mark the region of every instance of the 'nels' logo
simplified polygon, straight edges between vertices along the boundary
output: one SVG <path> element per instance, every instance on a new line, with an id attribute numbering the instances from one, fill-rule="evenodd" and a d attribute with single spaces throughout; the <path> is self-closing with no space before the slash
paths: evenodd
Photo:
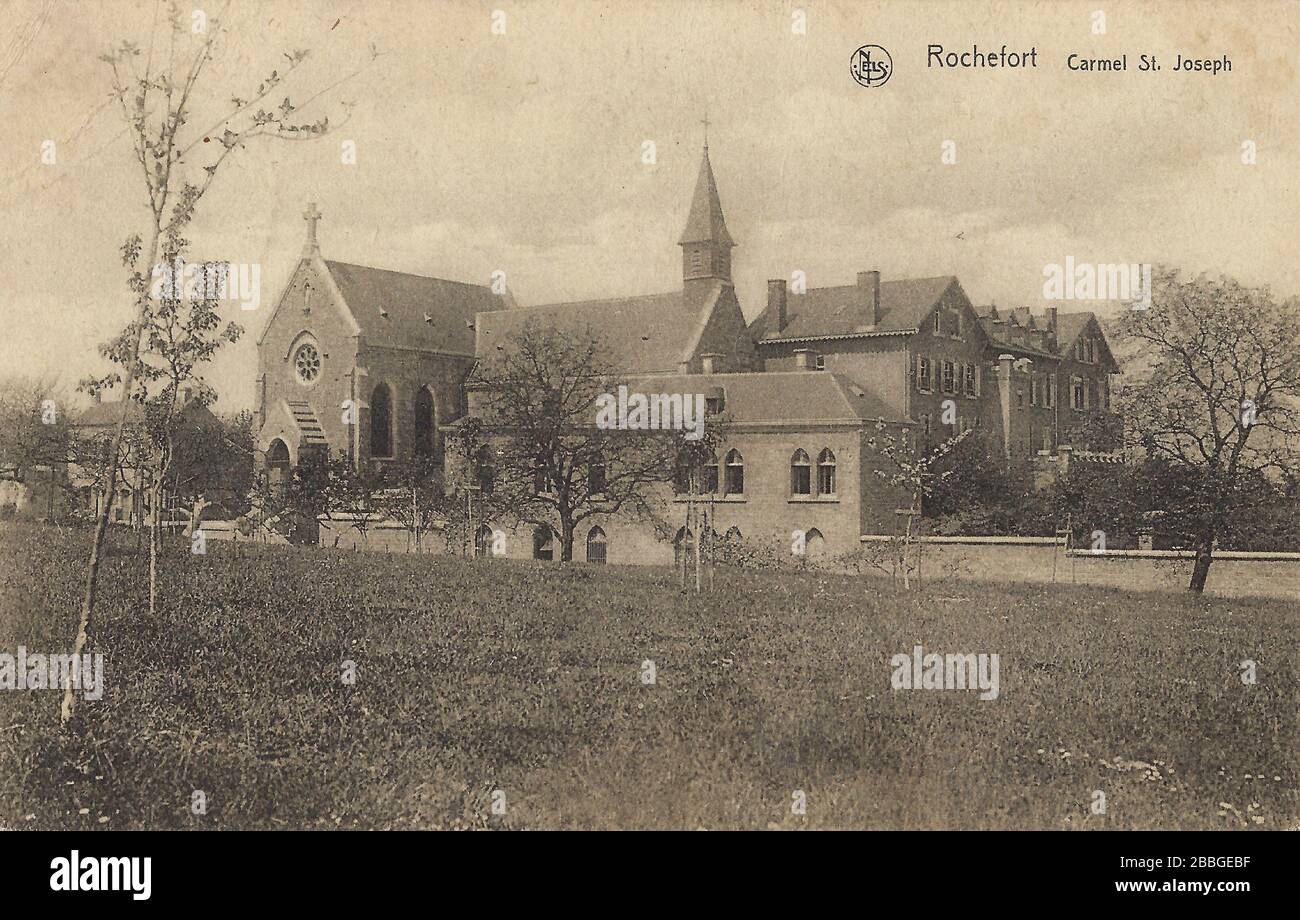
<path id="1" fill-rule="evenodd" d="M 874 87 L 883 85 L 888 81 L 892 73 L 892 59 L 887 50 L 878 45 L 868 44 L 857 49 L 852 56 L 850 66 L 851 73 L 855 81 L 865 87 Z"/>

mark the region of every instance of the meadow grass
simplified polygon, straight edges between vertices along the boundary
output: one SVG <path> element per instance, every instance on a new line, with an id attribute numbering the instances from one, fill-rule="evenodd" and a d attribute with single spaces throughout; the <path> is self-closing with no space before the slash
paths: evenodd
<path id="1" fill-rule="evenodd" d="M 101 702 L 83 702 L 71 732 L 59 729 L 57 691 L 0 691 L 0 827 L 41 828 L 1281 828 L 1297 824 L 1296 608 L 1285 601 L 1208 599 L 1103 588 L 954 582 L 904 593 L 883 579 L 807 573 L 720 570 L 711 595 L 685 595 L 670 571 L 208 543 L 206 556 L 171 549 L 164 561 L 161 610 L 151 619 L 146 606 L 146 557 L 131 537 L 116 533 L 103 569 L 101 609 L 92 648 L 105 654 L 107 689 Z M 0 651 L 68 652 L 74 635 L 90 533 L 5 524 L 0 529 Z M 983 702 L 972 691 L 893 691 L 889 659 L 919 643 L 928 651 L 1000 654 L 1000 696 Z M 1240 681 L 1245 659 L 1256 661 L 1257 683 Z M 795 791 L 806 793 L 806 815 L 791 813 Z M 1095 790 L 1105 792 L 1105 814 L 1092 813 Z M 355 685 L 343 681 L 344 661 L 356 662 Z M 206 815 L 191 809 L 195 790 L 206 798 Z M 643 683 L 644 661 L 654 661 L 655 684 Z M 504 793 L 505 814 L 492 813 L 495 791 Z"/>

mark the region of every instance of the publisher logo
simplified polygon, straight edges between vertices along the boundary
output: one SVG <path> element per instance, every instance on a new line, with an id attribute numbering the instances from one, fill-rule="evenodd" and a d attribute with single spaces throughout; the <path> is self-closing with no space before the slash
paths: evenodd
<path id="1" fill-rule="evenodd" d="M 860 47 L 853 53 L 850 64 L 851 75 L 857 83 L 865 87 L 876 87 L 887 83 L 892 73 L 892 59 L 888 51 L 881 46 L 874 44 L 869 44 Z"/>

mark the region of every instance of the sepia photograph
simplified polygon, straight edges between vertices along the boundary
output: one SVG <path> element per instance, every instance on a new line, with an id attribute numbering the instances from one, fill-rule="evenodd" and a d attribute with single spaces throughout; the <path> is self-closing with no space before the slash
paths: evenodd
<path id="1" fill-rule="evenodd" d="M 0 3 L 0 316 L 0 829 L 45 842 L 24 888 L 150 901 L 166 849 L 277 847 L 261 835 L 154 836 L 170 831 L 923 831 L 1013 831 L 1028 852 L 1083 831 L 1224 832 L 1192 847 L 1110 834 L 1087 877 L 1099 891 L 1247 896 L 1255 832 L 1300 830 L 1300 262 L 1295 258 L 1300 197 L 1300 5 L 1294 2 L 569 0 L 6 0 Z M 340 867 L 361 844 L 325 841 L 318 868 Z"/>

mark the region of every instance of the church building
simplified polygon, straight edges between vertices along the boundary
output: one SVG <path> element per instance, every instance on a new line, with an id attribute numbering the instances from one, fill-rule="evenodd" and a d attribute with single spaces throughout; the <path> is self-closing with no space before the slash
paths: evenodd
<path id="1" fill-rule="evenodd" d="M 258 461 L 277 483 L 311 451 L 345 452 L 355 463 L 386 462 L 420 453 L 440 458 L 443 446 L 440 426 L 465 413 L 465 378 L 474 362 L 474 318 L 479 312 L 500 310 L 510 305 L 507 293 L 499 296 L 484 286 L 323 259 L 317 240 L 317 222 L 322 218 L 313 203 L 304 216 L 309 228 L 301 258 L 258 341 L 257 405 Z"/>
<path id="2" fill-rule="evenodd" d="M 782 547 L 805 543 L 809 555 L 846 552 L 860 545 L 862 535 L 894 532 L 905 498 L 885 483 L 877 443 L 881 430 L 932 444 L 972 427 L 984 432 L 995 462 L 1046 462 L 1071 449 L 1111 450 L 1117 428 L 1109 403 L 1109 376 L 1119 369 L 1094 314 L 976 308 L 954 276 L 887 280 L 873 267 L 857 271 L 846 285 L 795 290 L 785 279 L 770 280 L 764 310 L 747 324 L 733 284 L 732 259 L 737 243 L 726 223 L 706 141 L 682 236 L 680 287 L 661 293 L 521 307 L 487 287 L 326 260 L 317 244 L 318 211 L 308 207 L 308 239 L 299 263 L 258 343 L 259 461 L 275 481 L 311 451 L 344 452 L 357 463 L 383 463 L 421 453 L 442 458 L 444 425 L 483 412 L 484 397 L 472 374 L 477 362 L 491 361 L 527 323 L 601 337 L 628 383 L 646 393 L 699 393 L 727 417 L 727 441 L 691 497 L 665 483 L 660 498 L 666 520 L 684 519 L 687 501 L 709 501 L 717 532 Z M 673 541 L 641 522 L 595 517 L 575 537 L 574 559 L 613 563 L 670 562 L 694 537 L 683 524 Z M 532 527 L 506 534 L 506 556 L 558 559 L 558 535 Z M 506 524 L 487 520 L 482 541 Z"/>

